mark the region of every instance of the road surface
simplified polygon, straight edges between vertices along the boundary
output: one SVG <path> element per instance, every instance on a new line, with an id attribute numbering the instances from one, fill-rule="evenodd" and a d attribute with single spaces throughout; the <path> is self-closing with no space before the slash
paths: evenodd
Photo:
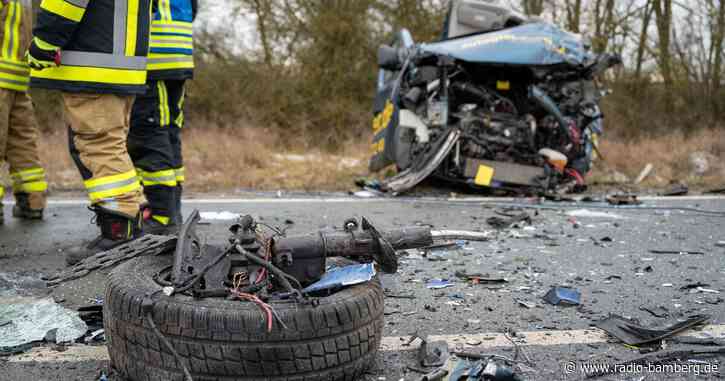
<path id="1" fill-rule="evenodd" d="M 581 367 L 591 363 L 612 363 L 641 356 L 638 350 L 615 342 L 591 325 L 612 313 L 637 319 L 644 325 L 659 327 L 691 315 L 702 314 L 712 316 L 708 326 L 688 335 L 725 337 L 725 249 L 717 244 L 725 239 L 725 216 L 664 209 L 597 209 L 597 204 L 573 205 L 547 202 L 546 209 L 530 209 L 533 225 L 496 231 L 491 241 L 470 243 L 457 250 L 433 252 L 426 255 L 413 251 L 402 253 L 399 273 L 382 277 L 387 292 L 385 336 L 376 367 L 366 376 L 368 380 L 417 380 L 421 375 L 415 372 L 417 342 L 405 347 L 405 339 L 413 334 L 447 341 L 451 347 L 502 355 L 524 361 L 522 377 L 528 380 L 582 380 Z M 287 233 L 307 233 L 326 227 L 340 227 L 345 218 L 366 216 L 384 228 L 428 223 L 438 229 L 493 230 L 485 221 L 512 200 L 500 199 L 355 199 L 332 195 L 315 197 L 187 200 L 183 206 L 187 215 L 193 208 L 206 212 L 248 213 L 271 225 L 284 225 L 286 220 L 294 221 Z M 0 290 L 18 288 L 27 293 L 48 294 L 39 278 L 64 269 L 64 251 L 70 245 L 92 237 L 97 233 L 82 200 L 53 200 L 47 211 L 47 220 L 37 223 L 18 222 L 9 217 L 0 229 Z M 23 355 L 0 359 L 0 380 L 96 380 L 109 366 L 104 347 L 79 346 L 63 352 L 41 347 Z M 104 273 L 98 273 L 63 285 L 49 292 L 66 306 L 73 309 L 103 295 Z M 669 208 L 697 208 L 710 211 L 725 210 L 725 198 L 698 197 L 675 199 L 645 199 L 646 207 Z M 554 285 L 566 285 L 582 291 L 582 306 L 563 307 L 546 304 L 541 297 Z M 661 380 L 719 379 L 716 373 L 696 375 L 692 371 L 680 374 L 627 374 L 600 379 Z M 224 241 L 231 221 L 212 220 L 199 231 L 211 241 Z M 472 285 L 457 277 L 461 272 L 480 273 L 508 280 L 500 285 Z M 426 289 L 426 281 L 437 278 L 450 279 L 454 287 L 438 290 Z M 702 254 L 653 254 L 652 250 L 692 251 Z M 666 317 L 655 317 L 645 309 L 665 311 Z M 720 366 L 724 358 L 706 360 L 707 365 Z M 403 294 L 413 294 L 413 299 L 391 297 Z M 686 289 L 699 281 L 702 288 Z M 686 348 L 672 343 L 668 349 Z"/>

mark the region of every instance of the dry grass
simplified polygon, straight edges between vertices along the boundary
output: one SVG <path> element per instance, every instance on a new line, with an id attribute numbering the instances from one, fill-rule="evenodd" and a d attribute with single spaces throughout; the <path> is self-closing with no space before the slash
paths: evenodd
<path id="1" fill-rule="evenodd" d="M 335 155 L 323 152 L 313 147 L 306 147 L 301 143 L 284 141 L 275 133 L 269 130 L 249 128 L 225 129 L 208 128 L 184 130 L 183 135 L 188 184 L 187 189 L 199 192 L 226 192 L 241 189 L 270 190 L 347 190 L 353 188 L 354 179 L 367 171 L 367 144 L 352 144 Z M 65 131 L 43 135 L 40 143 L 41 153 L 50 183 L 51 191 L 83 191 L 82 182 L 67 150 L 67 136 Z M 301 147 L 297 149 L 283 149 L 288 146 Z"/>
<path id="2" fill-rule="evenodd" d="M 674 132 L 664 136 L 652 138 L 642 137 L 633 140 L 603 139 L 601 143 L 601 150 L 605 160 L 597 164 L 590 181 L 594 183 L 606 183 L 613 170 L 623 173 L 633 180 L 638 176 L 648 163 L 653 164 L 655 169 L 649 177 L 642 183 L 642 187 L 662 187 L 674 182 L 681 182 L 696 188 L 725 184 L 725 129 L 704 129 L 689 135 L 678 132 Z M 705 152 L 712 156 L 710 162 L 710 170 L 703 176 L 695 176 L 692 171 L 689 158 L 692 153 L 698 151 Z"/>
<path id="3" fill-rule="evenodd" d="M 301 141 L 284 140 L 274 131 L 256 128 L 244 128 L 230 129 L 207 128 L 185 130 L 183 135 L 188 177 L 188 189 L 193 191 L 219 193 L 243 189 L 270 190 L 344 191 L 354 188 L 354 178 L 367 175 L 368 139 L 351 142 L 337 154 L 329 154 Z M 659 187 L 674 181 L 682 181 L 697 189 L 725 183 L 725 139 L 722 130 L 703 130 L 691 136 L 674 133 L 664 137 L 631 141 L 603 139 L 601 149 L 606 160 L 597 164 L 590 181 L 595 184 L 606 184 L 613 169 L 634 179 L 647 163 L 655 164 L 655 171 L 642 186 Z M 67 137 L 65 131 L 43 135 L 40 143 L 43 160 L 49 175 L 51 191 L 82 191 L 82 182 L 67 151 Z M 706 151 L 715 158 L 712 169 L 703 177 L 692 177 L 688 158 L 695 151 Z M 299 147 L 294 149 L 287 149 L 282 147 Z"/>

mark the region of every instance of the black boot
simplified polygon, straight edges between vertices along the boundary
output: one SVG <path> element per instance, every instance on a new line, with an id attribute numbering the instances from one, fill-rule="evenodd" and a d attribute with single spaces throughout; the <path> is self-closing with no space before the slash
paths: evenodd
<path id="1" fill-rule="evenodd" d="M 71 248 L 68 252 L 66 259 L 67 265 L 73 265 L 85 259 L 101 252 L 109 250 L 139 237 L 143 234 L 141 228 L 142 213 L 140 212 L 135 219 L 131 219 L 123 214 L 97 206 L 90 209 L 96 213 L 96 224 L 101 228 L 101 235 L 89 243 L 83 245 L 78 247 Z"/>
<path id="2" fill-rule="evenodd" d="M 4 210 L 3 205 L 0 201 L 0 225 L 4 224 Z"/>
<path id="3" fill-rule="evenodd" d="M 15 193 L 16 203 L 12 211 L 13 217 L 24 219 L 33 220 L 43 220 L 43 209 L 31 209 L 29 201 L 29 195 L 26 193 Z"/>

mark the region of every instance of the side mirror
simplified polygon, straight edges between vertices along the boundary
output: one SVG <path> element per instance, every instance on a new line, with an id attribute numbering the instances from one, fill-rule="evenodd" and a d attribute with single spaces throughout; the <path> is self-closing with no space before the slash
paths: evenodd
<path id="1" fill-rule="evenodd" d="M 394 71 L 401 70 L 403 62 L 400 49 L 386 45 L 380 45 L 378 52 L 378 63 L 379 67 L 385 70 Z"/>

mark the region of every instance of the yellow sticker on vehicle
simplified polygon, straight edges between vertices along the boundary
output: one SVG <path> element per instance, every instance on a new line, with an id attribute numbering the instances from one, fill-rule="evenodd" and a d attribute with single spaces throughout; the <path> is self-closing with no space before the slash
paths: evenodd
<path id="1" fill-rule="evenodd" d="M 511 85 L 509 81 L 498 80 L 500 81 L 497 81 L 497 90 L 506 91 L 510 90 L 511 86 Z"/>
<path id="2" fill-rule="evenodd" d="M 394 113 L 395 108 L 392 102 L 388 100 L 385 107 L 382 112 L 378 114 L 373 120 L 372 125 L 374 134 L 376 134 L 387 127 L 389 125 Z"/>
<path id="3" fill-rule="evenodd" d="M 483 165 L 480 165 L 478 169 L 477 174 L 474 181 L 475 184 L 481 186 L 490 186 L 492 182 L 495 172 L 494 168 Z"/>

